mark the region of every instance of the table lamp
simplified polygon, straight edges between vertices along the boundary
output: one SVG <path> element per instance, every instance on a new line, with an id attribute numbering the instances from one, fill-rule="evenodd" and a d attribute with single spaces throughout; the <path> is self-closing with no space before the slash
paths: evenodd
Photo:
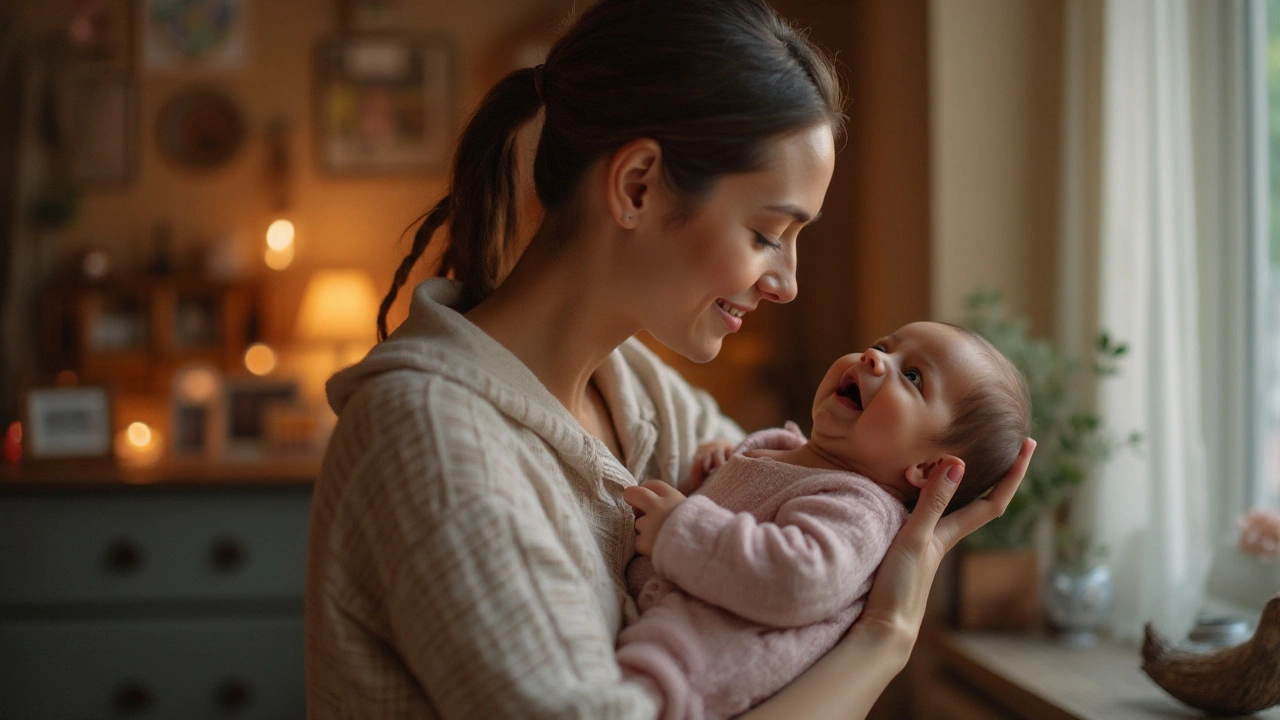
<path id="1" fill-rule="evenodd" d="M 318 271 L 311 277 L 305 289 L 296 326 L 296 337 L 304 343 L 332 345 L 335 353 L 334 369 L 356 362 L 375 343 L 378 300 L 372 279 L 367 272 L 359 269 L 327 269 Z"/>

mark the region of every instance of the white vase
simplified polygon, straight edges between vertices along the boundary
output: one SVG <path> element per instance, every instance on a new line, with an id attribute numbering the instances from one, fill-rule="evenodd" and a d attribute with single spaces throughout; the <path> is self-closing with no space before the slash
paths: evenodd
<path id="1" fill-rule="evenodd" d="M 1111 572 L 1106 565 L 1098 565 L 1081 574 L 1069 572 L 1059 567 L 1052 569 L 1047 576 L 1042 594 L 1046 618 L 1052 627 L 1058 631 L 1061 642 L 1072 647 L 1090 646 L 1096 642 L 1096 632 L 1106 621 L 1110 613 L 1113 591 Z"/>

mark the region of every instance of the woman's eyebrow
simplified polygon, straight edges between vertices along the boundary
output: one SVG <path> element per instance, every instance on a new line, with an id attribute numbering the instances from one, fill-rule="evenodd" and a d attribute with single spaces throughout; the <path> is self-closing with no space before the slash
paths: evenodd
<path id="1" fill-rule="evenodd" d="M 766 206 L 766 210 L 775 212 L 791 216 L 798 222 L 803 225 L 810 224 L 819 220 L 822 215 L 821 210 L 812 216 L 797 206 L 792 204 L 783 204 Z"/>

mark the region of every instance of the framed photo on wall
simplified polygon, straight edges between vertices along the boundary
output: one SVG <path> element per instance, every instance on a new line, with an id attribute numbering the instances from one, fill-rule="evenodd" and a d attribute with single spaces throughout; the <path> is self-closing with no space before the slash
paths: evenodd
<path id="1" fill-rule="evenodd" d="M 444 168 L 453 144 L 454 67 L 453 46 L 444 39 L 387 34 L 367 34 L 336 37 L 321 42 L 318 49 L 315 137 L 321 166 L 330 174 L 373 174 L 427 172 Z"/>
<path id="2" fill-rule="evenodd" d="M 72 180 L 82 185 L 105 186 L 121 186 L 130 182 L 135 174 L 137 146 L 136 92 L 130 72 L 105 65 L 81 65 L 70 73 L 63 90 L 66 111 L 69 170 Z"/>
<path id="3" fill-rule="evenodd" d="M 227 378 L 224 389 L 225 437 L 223 450 L 228 460 L 257 460 L 271 455 L 273 450 L 268 423 L 268 416 L 273 407 L 283 406 L 288 407 L 293 406 L 299 401 L 299 389 L 296 381 L 255 378 Z"/>
<path id="4" fill-rule="evenodd" d="M 112 420 L 109 389 L 101 386 L 77 386 L 73 387 L 34 387 L 26 390 L 23 405 L 26 451 L 27 457 L 33 460 L 93 459 L 106 459 L 112 455 Z"/>

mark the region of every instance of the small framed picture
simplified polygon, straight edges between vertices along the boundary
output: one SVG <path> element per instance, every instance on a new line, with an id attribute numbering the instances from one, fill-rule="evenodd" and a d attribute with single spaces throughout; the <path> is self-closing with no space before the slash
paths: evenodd
<path id="1" fill-rule="evenodd" d="M 267 454 L 272 449 L 268 432 L 268 415 L 272 408 L 280 406 L 294 406 L 299 400 L 299 389 L 296 381 L 284 380 L 236 378 L 226 380 L 224 396 L 225 432 L 225 455 L 230 459 L 241 458 L 257 459 Z"/>
<path id="2" fill-rule="evenodd" d="M 384 34 L 364 34 L 323 40 L 318 49 L 316 135 L 321 166 L 331 174 L 368 174 L 422 172 L 444 168 L 453 144 L 453 46 L 445 40 Z"/>
<path id="3" fill-rule="evenodd" d="M 35 460 L 88 459 L 106 459 L 112 456 L 112 424 L 110 394 L 107 388 L 99 386 L 80 386 L 76 387 L 42 387 L 27 389 L 23 406 L 25 434 L 28 457 Z"/>
<path id="4" fill-rule="evenodd" d="M 142 52 L 144 66 L 151 71 L 178 73 L 232 71 L 240 69 L 245 65 L 248 34 L 246 27 L 247 2 L 243 0 L 141 0 L 143 33 Z"/>
<path id="5" fill-rule="evenodd" d="M 135 87 L 129 71 L 105 66 L 83 66 L 77 68 L 65 82 L 63 93 L 67 126 L 69 169 L 70 178 L 81 185 L 106 186 L 124 186 L 134 178 L 138 148 Z"/>
<path id="6" fill-rule="evenodd" d="M 171 447 L 173 456 L 177 458 L 203 458 L 215 456 L 220 452 L 224 438 L 219 424 L 221 405 L 224 399 L 222 374 L 213 365 L 204 363 L 191 363 L 179 367 L 174 371 L 171 395 Z"/>

